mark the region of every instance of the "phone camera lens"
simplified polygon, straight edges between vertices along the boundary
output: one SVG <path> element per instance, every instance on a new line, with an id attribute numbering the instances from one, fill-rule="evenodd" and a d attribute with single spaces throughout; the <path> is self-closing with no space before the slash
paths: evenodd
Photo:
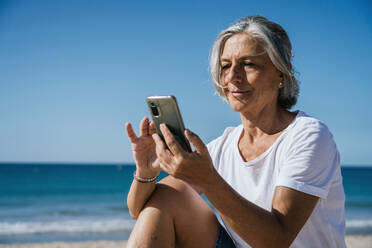
<path id="1" fill-rule="evenodd" d="M 150 103 L 150 107 L 154 117 L 158 117 L 159 116 L 159 112 L 156 105 L 152 102 Z"/>

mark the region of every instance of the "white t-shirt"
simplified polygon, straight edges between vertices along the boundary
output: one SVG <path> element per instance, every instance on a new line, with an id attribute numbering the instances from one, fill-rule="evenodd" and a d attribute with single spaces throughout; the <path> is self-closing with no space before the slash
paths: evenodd
<path id="1" fill-rule="evenodd" d="M 293 122 L 288 126 L 267 151 L 251 161 L 245 162 L 241 156 L 238 147 L 238 141 L 243 130 L 242 126 L 227 128 L 221 136 L 211 142 L 207 146 L 215 167 L 219 174 L 244 198 L 271 212 L 274 191 L 277 186 L 285 186 L 320 198 L 313 212 L 290 247 L 346 247 L 344 239 L 345 225 L 344 204 L 345 200 L 340 165 L 339 154 L 332 135 L 325 124 L 314 118 L 308 116 L 299 110 Z M 237 247 L 250 247 L 246 242 L 242 240 L 222 218 L 218 216 L 219 221 L 227 230 Z"/>

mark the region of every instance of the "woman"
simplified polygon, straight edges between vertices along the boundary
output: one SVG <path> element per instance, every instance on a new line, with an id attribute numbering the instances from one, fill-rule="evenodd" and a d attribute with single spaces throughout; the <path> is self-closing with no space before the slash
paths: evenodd
<path id="1" fill-rule="evenodd" d="M 131 142 L 137 168 L 127 201 L 131 216 L 138 219 L 128 242 L 128 247 L 305 247 L 345 247 L 344 236 L 344 195 L 337 148 L 327 127 L 321 122 L 300 111 L 294 112 L 288 111 L 296 102 L 298 94 L 298 83 L 293 74 L 291 62 L 291 45 L 285 30 L 279 25 L 259 16 L 252 16 L 242 19 L 221 33 L 214 44 L 211 56 L 211 70 L 217 91 L 223 99 L 227 101 L 233 110 L 240 113 L 242 125 L 235 127 L 227 128 L 223 134 L 206 146 L 196 134 L 186 129 L 185 135 L 194 146 L 196 151 L 192 153 L 185 152 L 175 140 L 165 125 L 161 127 L 168 149 L 156 133 L 153 124 L 145 117 L 140 124 L 140 137 L 136 136 L 131 125 L 127 124 L 126 129 Z M 167 172 L 169 176 L 156 185 L 155 181 L 160 170 Z M 217 211 L 217 217 L 201 197 L 203 192 Z"/>

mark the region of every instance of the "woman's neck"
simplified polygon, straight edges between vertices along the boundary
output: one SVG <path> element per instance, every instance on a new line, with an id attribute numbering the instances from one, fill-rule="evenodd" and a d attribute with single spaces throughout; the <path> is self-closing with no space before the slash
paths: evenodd
<path id="1" fill-rule="evenodd" d="M 265 136 L 269 136 L 277 134 L 284 130 L 287 126 L 291 123 L 295 116 L 296 115 L 278 106 L 277 107 L 264 109 L 262 111 L 253 113 L 247 112 L 241 114 L 241 119 L 244 131 L 243 136 L 246 140 L 248 138 L 252 142 L 257 139 L 262 138 Z"/>

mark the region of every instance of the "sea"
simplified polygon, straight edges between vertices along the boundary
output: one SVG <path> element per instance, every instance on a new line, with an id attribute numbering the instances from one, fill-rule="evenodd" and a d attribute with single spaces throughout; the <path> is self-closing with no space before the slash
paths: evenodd
<path id="1" fill-rule="evenodd" d="M 61 241 L 127 240 L 135 222 L 130 217 L 126 203 L 126 199 L 133 176 L 135 166 L 131 164 L 49 164 L 43 163 L 39 164 L 1 163 L 0 168 L 0 244 L 27 243 Z M 343 183 L 346 196 L 346 234 L 372 234 L 372 166 L 342 166 Z M 161 177 L 167 176 L 164 172 Z"/>

